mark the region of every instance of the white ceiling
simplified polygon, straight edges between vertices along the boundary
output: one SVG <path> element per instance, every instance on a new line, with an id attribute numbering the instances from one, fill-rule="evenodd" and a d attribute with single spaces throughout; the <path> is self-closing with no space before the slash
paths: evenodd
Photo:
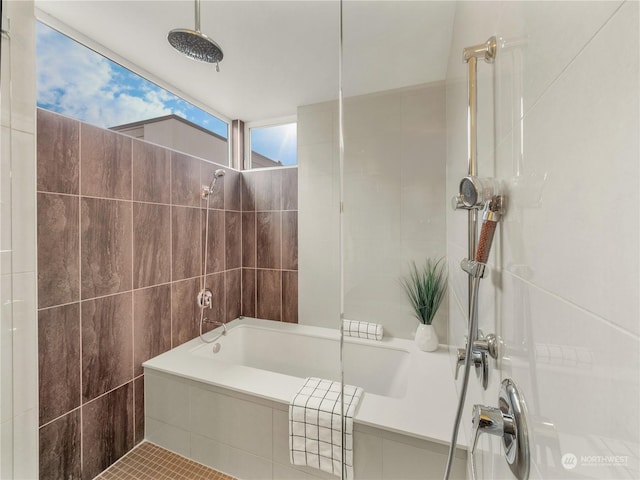
<path id="1" fill-rule="evenodd" d="M 263 120 L 296 114 L 297 106 L 337 99 L 338 92 L 339 4 L 336 0 L 314 1 L 223 1 L 201 0 L 201 30 L 223 47 L 224 59 L 217 74 L 214 66 L 193 61 L 174 51 L 165 38 L 172 28 L 194 28 L 194 2 L 190 0 L 127 0 L 36 0 L 37 9 L 46 14 L 42 17 L 72 36 L 87 37 L 98 51 L 115 53 L 126 66 L 137 66 L 161 84 L 230 119 L 238 118 L 247 121 Z M 348 1 L 344 3 L 343 31 L 344 45 L 344 95 L 357 95 L 445 79 L 455 2 L 395 1 Z"/>

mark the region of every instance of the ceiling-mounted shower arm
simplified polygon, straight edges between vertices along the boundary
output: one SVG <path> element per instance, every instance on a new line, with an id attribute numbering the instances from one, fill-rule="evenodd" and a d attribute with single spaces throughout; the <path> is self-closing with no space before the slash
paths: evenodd
<path id="1" fill-rule="evenodd" d="M 194 6 L 195 12 L 194 17 L 195 15 L 195 32 L 201 33 L 200 9 L 200 0 L 195 0 L 195 4 Z"/>
<path id="2" fill-rule="evenodd" d="M 179 52 L 194 60 L 210 63 L 215 63 L 217 72 L 220 72 L 219 64 L 223 59 L 224 55 L 221 47 L 214 41 L 206 35 L 201 32 L 200 17 L 200 0 L 194 0 L 195 16 L 195 30 L 180 28 L 174 29 L 170 31 L 167 38 L 169 43 Z"/>

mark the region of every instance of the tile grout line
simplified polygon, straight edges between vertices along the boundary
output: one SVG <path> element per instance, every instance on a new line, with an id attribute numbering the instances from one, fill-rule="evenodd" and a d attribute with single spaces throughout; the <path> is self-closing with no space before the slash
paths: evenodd
<path id="1" fill-rule="evenodd" d="M 68 411 L 63 413 L 52 419 L 44 423 L 38 427 L 39 430 L 47 426 L 76 411 L 76 410 L 81 411 L 82 407 L 81 403 L 80 405 L 77 406 Z"/>
<path id="2" fill-rule="evenodd" d="M 240 298 L 240 304 L 239 317 L 242 317 L 244 313 L 244 245 L 244 217 L 242 196 L 242 176 L 240 173 L 238 180 L 238 186 L 240 198 L 240 283 L 239 287 L 240 291 L 239 300 Z"/>
<path id="3" fill-rule="evenodd" d="M 223 304 L 223 315 L 222 322 L 226 324 L 227 318 L 227 304 L 226 300 L 227 294 L 227 284 L 226 280 L 227 274 L 227 239 L 227 211 L 223 209 L 224 213 L 223 235 L 222 238 L 222 247 L 224 254 L 224 274 L 222 278 L 223 296 L 222 302 Z M 222 188 L 223 194 L 223 208 L 226 207 L 225 201 L 226 191 L 226 183 L 223 176 Z M 209 238 L 205 238 L 205 242 L 209 243 Z M 206 261 L 209 259 L 205 259 L 205 263 Z"/>
<path id="4" fill-rule="evenodd" d="M 80 433 L 80 470 L 83 474 L 84 464 L 84 439 L 83 416 L 83 391 L 84 387 L 83 382 L 83 341 L 82 329 L 83 325 L 82 310 L 82 216 L 82 140 L 82 123 L 79 121 L 78 128 L 78 243 L 78 268 L 79 296 L 78 300 L 79 322 L 79 334 L 80 338 L 79 349 L 80 354 L 79 363 L 80 385 L 79 399 L 80 403 L 80 423 L 79 427 Z"/>
<path id="5" fill-rule="evenodd" d="M 70 305 L 77 303 L 82 303 L 95 300 L 104 299 L 110 297 L 131 293 L 141 290 L 145 290 L 162 286 L 171 285 L 169 284 L 184 282 L 195 279 L 198 279 L 202 276 L 200 275 L 195 276 L 177 280 L 174 282 L 166 282 L 158 284 L 127 290 L 117 292 L 88 298 L 79 300 L 79 301 L 39 308 L 38 311 L 44 310 Z M 214 273 L 221 273 L 225 271 L 222 270 Z M 236 270 L 235 268 L 230 270 Z"/>
<path id="6" fill-rule="evenodd" d="M 190 205 L 176 204 L 157 202 L 145 201 L 129 199 L 125 199 L 110 197 L 103 197 L 91 195 L 72 194 L 61 192 L 39 190 L 35 193 L 49 195 L 58 195 L 68 197 L 79 197 L 96 200 L 102 200 L 120 202 L 130 202 L 136 204 L 155 205 L 159 206 L 172 207 L 170 206 L 192 209 L 204 209 L 201 207 Z M 228 209 L 228 210 L 216 208 L 211 208 L 208 210 L 223 212 L 227 211 L 234 212 L 241 212 L 240 210 Z M 273 211 L 275 210 L 265 210 L 265 212 Z"/>
<path id="7" fill-rule="evenodd" d="M 147 290 L 159 287 L 170 285 L 173 283 L 181 282 L 191 280 L 199 277 L 192 277 L 190 278 L 182 279 L 175 282 L 165 282 L 137 288 L 130 290 L 108 294 L 101 296 L 95 297 L 91 297 L 86 299 L 80 300 L 59 304 L 38 308 L 38 312 L 39 312 L 56 308 L 73 305 L 77 303 L 82 303 L 94 300 L 101 299 L 123 294 L 137 292 L 143 290 Z"/>
<path id="8" fill-rule="evenodd" d="M 135 376 L 135 353 L 136 349 L 135 334 L 135 311 L 134 307 L 135 301 L 134 277 L 135 255 L 134 207 L 134 190 L 133 186 L 134 182 L 134 145 L 131 141 L 130 158 L 130 191 L 131 219 L 130 221 L 131 227 L 131 288 L 132 288 L 130 309 L 131 313 L 131 344 L 132 348 L 131 355 L 131 377 L 132 401 L 133 439 L 132 443 L 135 447 L 136 431 L 136 401 Z"/>
<path id="9" fill-rule="evenodd" d="M 172 185 L 173 169 L 172 156 L 170 152 L 166 152 L 166 156 L 168 157 L 169 167 L 169 234 L 170 238 L 169 247 L 169 268 L 170 272 L 169 274 L 170 284 L 169 301 L 170 319 L 169 326 L 170 330 L 169 334 L 170 344 L 170 348 L 173 348 L 173 196 Z"/>
<path id="10" fill-rule="evenodd" d="M 283 322 L 284 318 L 284 286 L 283 263 L 283 249 L 284 231 L 283 224 L 284 220 L 283 218 L 284 198 L 284 175 L 279 171 L 280 189 L 280 197 L 279 201 L 281 209 L 279 213 L 280 221 L 280 256 L 279 260 L 280 286 L 280 322 Z"/>
<path id="11" fill-rule="evenodd" d="M 254 231 L 253 239 L 254 243 L 254 265 L 257 269 L 258 261 L 257 255 L 258 249 L 257 239 L 258 237 L 258 224 L 257 219 L 258 217 L 256 209 L 256 198 L 255 179 L 252 179 L 253 190 L 252 194 L 253 198 L 253 202 Z M 254 300 L 253 317 L 258 318 L 258 273 L 256 268 L 254 275 L 254 282 L 253 286 L 254 292 Z"/>

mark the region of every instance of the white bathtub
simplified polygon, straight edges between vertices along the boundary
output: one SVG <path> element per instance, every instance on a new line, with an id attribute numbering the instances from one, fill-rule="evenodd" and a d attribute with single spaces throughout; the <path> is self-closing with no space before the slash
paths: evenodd
<path id="1" fill-rule="evenodd" d="M 220 350 L 215 354 L 211 345 L 195 339 L 144 363 L 145 373 L 160 372 L 286 405 L 307 377 L 312 376 L 339 380 L 339 330 L 245 318 L 229 322 L 227 335 L 219 339 Z M 355 424 L 369 426 L 445 445 L 449 442 L 457 401 L 448 355 L 442 346 L 438 352 L 427 353 L 419 351 L 411 340 L 387 338 L 377 341 L 345 337 L 344 345 L 345 382 L 363 387 L 365 393 L 354 418 Z M 459 435 L 459 447 L 465 448 L 465 435 Z M 210 339 L 221 330 L 217 329 L 207 334 Z"/>
<path id="2" fill-rule="evenodd" d="M 226 336 L 220 339 L 220 350 L 214 354 L 212 347 L 205 344 L 199 344 L 190 350 L 193 355 L 208 358 L 215 362 L 249 367 L 300 378 L 315 377 L 340 380 L 340 365 L 339 338 L 338 333 L 327 329 L 307 329 L 285 324 L 274 324 L 274 322 L 244 320 L 232 323 Z M 387 346 L 381 347 L 374 342 L 359 342 L 348 339 L 344 345 L 345 383 L 361 386 L 368 393 L 398 398 L 404 397 L 406 391 L 410 361 L 410 353 L 404 349 Z"/>

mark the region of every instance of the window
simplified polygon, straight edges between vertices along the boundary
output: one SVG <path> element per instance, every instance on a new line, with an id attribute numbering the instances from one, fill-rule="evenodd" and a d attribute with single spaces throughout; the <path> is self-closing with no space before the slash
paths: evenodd
<path id="1" fill-rule="evenodd" d="M 37 22 L 37 107 L 53 111 L 93 125 L 111 129 L 158 144 L 227 165 L 229 164 L 228 143 L 228 123 L 201 109 L 44 24 Z"/>
<path id="2" fill-rule="evenodd" d="M 254 126 L 248 125 L 249 147 L 248 151 L 250 152 L 249 163 L 245 168 L 251 168 L 251 169 L 272 167 L 291 166 L 297 165 L 297 124 L 295 122 L 275 125 Z"/>

